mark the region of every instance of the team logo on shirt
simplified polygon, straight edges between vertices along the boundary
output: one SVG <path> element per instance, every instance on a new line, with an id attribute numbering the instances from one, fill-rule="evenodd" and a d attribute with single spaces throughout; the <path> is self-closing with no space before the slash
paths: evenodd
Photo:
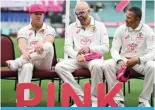
<path id="1" fill-rule="evenodd" d="M 33 32 L 31 32 L 30 31 L 29 36 L 32 36 Z"/>
<path id="2" fill-rule="evenodd" d="M 94 26 L 91 27 L 91 32 L 95 33 L 97 30 L 98 29 Z"/>
<path id="3" fill-rule="evenodd" d="M 133 51 L 135 51 L 138 45 L 134 43 L 131 43 L 130 45 L 129 43 L 127 47 L 130 52 Z"/>
<path id="4" fill-rule="evenodd" d="M 34 46 L 36 45 L 38 41 L 32 41 L 31 43 L 30 41 L 30 46 L 32 47 L 36 47 Z"/>
<path id="5" fill-rule="evenodd" d="M 125 35 L 125 40 L 129 39 L 130 36 L 128 34 L 126 37 Z"/>
<path id="6" fill-rule="evenodd" d="M 144 34 L 143 36 L 142 32 L 141 32 L 137 34 L 137 40 L 144 40 Z"/>
<path id="7" fill-rule="evenodd" d="M 83 45 L 90 45 L 91 43 L 91 39 L 89 38 L 85 38 L 81 39 L 80 43 Z"/>
<path id="8" fill-rule="evenodd" d="M 81 29 L 79 29 L 81 28 L 77 29 L 76 33 L 79 33 Z"/>

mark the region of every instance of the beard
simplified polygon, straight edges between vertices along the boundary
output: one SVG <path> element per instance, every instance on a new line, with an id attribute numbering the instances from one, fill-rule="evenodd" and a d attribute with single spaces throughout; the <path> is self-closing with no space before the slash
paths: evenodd
<path id="1" fill-rule="evenodd" d="M 82 16 L 78 17 L 77 17 L 80 22 L 83 23 L 87 21 L 87 18 L 82 17 Z"/>
<path id="2" fill-rule="evenodd" d="M 126 23 L 126 26 L 129 27 L 130 27 L 130 25 L 127 21 Z"/>

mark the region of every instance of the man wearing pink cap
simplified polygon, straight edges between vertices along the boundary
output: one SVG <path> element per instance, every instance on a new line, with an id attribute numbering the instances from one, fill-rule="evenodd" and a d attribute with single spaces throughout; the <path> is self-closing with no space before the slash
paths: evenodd
<path id="1" fill-rule="evenodd" d="M 21 57 L 20 57 L 15 60 L 10 60 L 5 63 L 7 63 L 9 68 L 14 71 L 18 70 L 18 79 L 19 83 L 26 83 L 31 82 L 33 70 L 33 67 L 38 70 L 50 70 L 51 68 L 53 56 L 53 46 L 52 44 L 54 40 L 55 34 L 55 29 L 43 23 L 43 21 L 44 15 L 46 11 L 44 7 L 42 5 L 38 4 L 33 4 L 35 5 L 31 5 L 29 9 L 29 13 L 31 21 L 29 25 L 26 26 L 19 30 L 17 37 L 18 42 L 18 46 L 21 53 L 22 54 Z M 24 95 L 24 100 L 29 100 L 30 97 L 29 90 L 25 90 Z"/>

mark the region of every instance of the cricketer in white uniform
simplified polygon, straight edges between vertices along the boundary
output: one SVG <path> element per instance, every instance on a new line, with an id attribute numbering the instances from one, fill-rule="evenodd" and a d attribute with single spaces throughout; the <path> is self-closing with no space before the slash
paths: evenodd
<path id="1" fill-rule="evenodd" d="M 15 60 L 11 60 L 7 61 L 7 63 L 10 69 L 14 71 L 18 70 L 18 82 L 21 83 L 27 83 L 31 82 L 32 77 L 33 73 L 33 67 L 38 70 L 49 70 L 51 69 L 54 52 L 52 43 L 53 43 L 55 35 L 55 30 L 51 27 L 43 23 L 43 21 L 44 15 L 46 11 L 44 7 L 42 5 L 38 4 L 33 4 L 32 6 L 31 4 L 29 11 L 30 13 L 31 23 L 28 25 L 19 30 L 17 37 L 18 41 L 18 46 L 21 53 L 22 54 L 20 58 L 18 58 Z M 24 93 L 24 100 L 28 100 L 30 99 L 30 95 L 29 90 L 25 90 Z"/>
<path id="2" fill-rule="evenodd" d="M 153 53 L 154 37 L 153 30 L 147 25 L 143 23 L 140 22 L 142 14 L 141 9 L 140 9 L 136 7 L 131 7 L 126 13 L 126 19 L 125 22 L 127 23 L 117 28 L 113 39 L 111 51 L 112 59 L 105 61 L 103 65 L 103 69 L 105 76 L 107 80 L 109 89 L 111 89 L 118 81 L 116 78 L 116 73 L 122 68 L 131 67 L 137 72 L 145 76 L 144 79 L 144 83 L 143 90 L 139 98 L 139 107 L 144 107 L 142 106 L 148 107 L 150 106 L 149 102 L 148 102 L 151 96 L 151 94 L 153 90 L 154 70 L 154 66 L 151 66 L 154 64 L 151 57 L 153 57 L 152 51 Z M 118 103 L 118 105 L 122 107 L 124 106 L 123 101 L 124 101 L 124 97 L 121 90 L 121 92 L 115 98 L 116 103 Z"/>
<path id="3" fill-rule="evenodd" d="M 82 101 L 83 99 L 83 91 L 79 85 L 75 80 L 72 74 L 75 70 L 82 68 L 87 68 L 90 70 L 91 74 L 91 84 L 92 102 L 92 106 L 97 106 L 96 93 L 97 88 L 97 84 L 102 81 L 103 76 L 103 72 L 101 67 L 103 62 L 103 59 L 95 59 L 87 62 L 87 60 L 85 63 L 84 58 L 82 52 L 85 53 L 90 53 L 91 51 L 103 53 L 102 54 L 109 52 L 109 40 L 107 32 L 105 25 L 101 22 L 94 20 L 94 18 L 89 15 L 90 13 L 89 5 L 85 2 L 80 2 L 76 5 L 75 9 L 75 13 L 78 19 L 77 22 L 70 24 L 67 30 L 67 35 L 65 39 L 65 44 L 64 49 L 67 54 L 72 58 L 58 63 L 55 68 L 56 72 L 65 83 L 69 83 L 74 90 L 80 98 Z M 73 107 L 77 106 L 74 103 Z"/>

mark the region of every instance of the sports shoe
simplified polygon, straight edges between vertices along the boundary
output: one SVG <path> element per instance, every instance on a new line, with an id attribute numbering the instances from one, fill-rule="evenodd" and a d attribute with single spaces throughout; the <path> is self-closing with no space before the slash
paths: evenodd
<path id="1" fill-rule="evenodd" d="M 115 100 L 115 101 L 119 108 L 120 107 L 125 107 L 124 102 L 119 100 Z M 110 105 L 109 107 L 111 107 Z"/>
<path id="2" fill-rule="evenodd" d="M 151 107 L 148 101 L 144 101 L 146 102 L 139 102 L 139 103 L 138 107 Z"/>
<path id="3" fill-rule="evenodd" d="M 90 107 L 98 107 L 97 104 L 98 103 L 92 103 L 92 106 Z M 70 107 L 79 107 L 75 104 L 74 104 Z"/>
<path id="4" fill-rule="evenodd" d="M 70 107 L 78 107 L 76 106 L 78 105 L 74 104 Z"/>
<path id="5" fill-rule="evenodd" d="M 118 107 L 125 107 L 124 102 L 123 101 L 115 100 L 115 101 L 118 105 Z"/>
<path id="6" fill-rule="evenodd" d="M 21 68 L 23 64 L 22 60 L 20 59 L 22 58 L 18 58 L 14 60 L 10 60 L 6 61 L 6 63 L 10 70 L 15 71 L 17 71 L 19 67 L 20 68 Z"/>
<path id="7" fill-rule="evenodd" d="M 90 107 L 98 107 L 98 106 L 97 102 L 92 102 L 92 106 Z"/>
<path id="8" fill-rule="evenodd" d="M 15 62 L 15 60 L 10 60 L 6 61 L 6 63 L 9 69 L 13 71 L 17 71 L 18 69 L 18 63 Z"/>

